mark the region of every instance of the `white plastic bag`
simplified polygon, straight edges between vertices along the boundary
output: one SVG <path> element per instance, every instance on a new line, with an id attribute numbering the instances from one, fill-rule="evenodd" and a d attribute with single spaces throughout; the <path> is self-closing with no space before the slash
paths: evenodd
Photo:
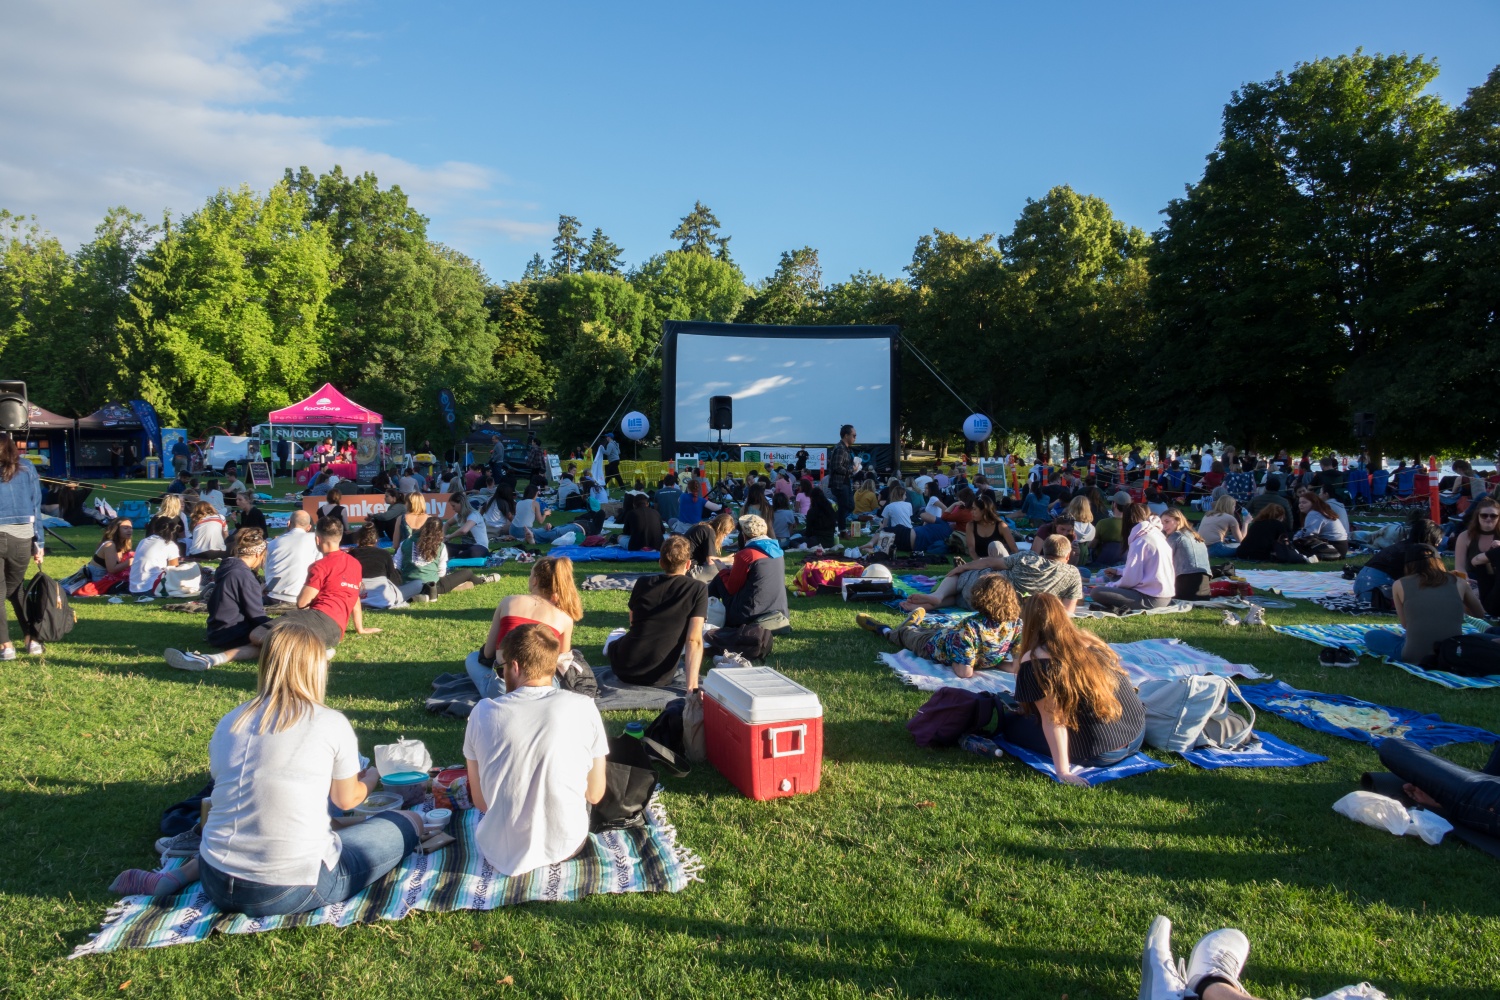
<path id="1" fill-rule="evenodd" d="M 383 777 L 390 774 L 415 771 L 425 773 L 432 768 L 432 759 L 424 743 L 419 740 L 409 740 L 403 737 L 393 744 L 374 746 L 374 759 L 378 773 Z"/>
<path id="2" fill-rule="evenodd" d="M 1326 995 L 1318 1000 L 1387 1000 L 1386 994 L 1366 982 L 1340 988 Z"/>
<path id="3" fill-rule="evenodd" d="M 554 539 L 550 545 L 554 546 L 576 545 L 581 541 L 575 532 L 570 531 L 563 534 Z"/>
<path id="4" fill-rule="evenodd" d="M 714 628 L 723 627 L 726 619 L 726 607 L 718 597 L 709 597 L 706 625 Z"/>
<path id="5" fill-rule="evenodd" d="M 1411 835 L 1418 836 L 1429 845 L 1437 845 L 1453 827 L 1442 817 L 1427 810 L 1417 809 L 1409 811 L 1397 801 L 1374 792 L 1360 790 L 1350 793 L 1333 804 L 1334 811 L 1365 825 L 1384 830 L 1396 836 Z"/>

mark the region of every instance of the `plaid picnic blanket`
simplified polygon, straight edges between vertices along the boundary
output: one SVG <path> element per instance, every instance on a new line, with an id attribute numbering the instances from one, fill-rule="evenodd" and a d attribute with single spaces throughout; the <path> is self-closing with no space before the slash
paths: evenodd
<path id="1" fill-rule="evenodd" d="M 1353 583 L 1339 573 L 1314 571 L 1252 570 L 1238 570 L 1238 575 L 1259 591 L 1266 590 L 1280 593 L 1283 597 L 1310 599 L 1320 596 L 1353 593 Z"/>
<path id="2" fill-rule="evenodd" d="M 571 901 L 598 893 L 677 892 L 700 878 L 702 863 L 694 853 L 678 843 L 658 794 L 651 802 L 646 825 L 641 829 L 608 831 L 590 836 L 591 850 L 569 860 L 514 877 L 499 874 L 483 858 L 474 839 L 480 813 L 472 808 L 457 815 L 453 825 L 457 843 L 428 855 L 411 855 L 395 870 L 347 901 L 302 914 L 257 918 L 218 911 L 196 881 L 175 896 L 154 902 L 149 896 L 127 896 L 109 910 L 101 930 L 72 953 L 72 958 L 124 949 L 151 948 L 204 941 L 214 932 L 240 934 L 327 924 L 340 927 L 383 920 L 400 920 L 413 911 L 487 910 L 526 902 Z"/>
<path id="3" fill-rule="evenodd" d="M 1362 656 L 1375 656 L 1364 644 L 1365 633 L 1373 626 L 1401 633 L 1401 626 L 1395 623 L 1375 625 L 1370 626 L 1340 624 L 1318 625 L 1272 625 L 1275 631 L 1307 640 L 1326 647 L 1349 649 Z M 1444 671 L 1424 669 L 1420 666 L 1381 656 L 1384 661 L 1412 675 L 1452 689 L 1477 689 L 1500 688 L 1500 677 L 1466 677 Z M 1468 616 L 1464 624 L 1464 633 L 1484 632 L 1488 627 L 1488 622 Z"/>

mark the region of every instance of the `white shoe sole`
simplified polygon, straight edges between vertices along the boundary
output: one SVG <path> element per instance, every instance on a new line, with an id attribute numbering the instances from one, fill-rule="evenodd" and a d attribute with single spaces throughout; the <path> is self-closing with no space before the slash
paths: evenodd
<path id="1" fill-rule="evenodd" d="M 168 666 L 181 670 L 195 672 L 202 672 L 208 670 L 208 665 L 196 657 L 192 657 L 180 650 L 169 648 L 164 651 L 164 657 Z"/>

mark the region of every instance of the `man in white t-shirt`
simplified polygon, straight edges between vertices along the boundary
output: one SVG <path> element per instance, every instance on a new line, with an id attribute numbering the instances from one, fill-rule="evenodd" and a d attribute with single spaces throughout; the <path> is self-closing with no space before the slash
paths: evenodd
<path id="1" fill-rule="evenodd" d="M 608 743 L 601 715 L 591 699 L 553 686 L 560 641 L 548 626 L 529 622 L 512 630 L 501 640 L 496 661 L 503 664 L 506 694 L 481 700 L 469 716 L 464 742 L 470 796 L 482 815 L 475 838 L 486 861 L 504 875 L 517 875 L 573 857 L 588 843 L 590 806 L 602 800 L 605 790 Z"/>
<path id="2" fill-rule="evenodd" d="M 930 472 L 917 476 L 913 481 L 913 489 L 919 495 L 924 493 L 928 483 L 934 481 L 934 475 Z"/>
<path id="3" fill-rule="evenodd" d="M 269 600 L 295 604 L 306 582 L 309 569 L 320 557 L 316 539 L 311 530 L 311 520 L 307 511 L 297 511 L 291 516 L 289 530 L 270 544 L 265 567 L 265 593 Z"/>

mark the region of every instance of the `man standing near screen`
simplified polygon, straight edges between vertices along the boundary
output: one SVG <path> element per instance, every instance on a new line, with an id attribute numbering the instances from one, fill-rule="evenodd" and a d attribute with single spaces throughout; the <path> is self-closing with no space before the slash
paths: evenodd
<path id="1" fill-rule="evenodd" d="M 854 504 L 853 497 L 852 477 L 854 469 L 854 458 L 852 450 L 856 437 L 855 428 L 850 424 L 846 424 L 841 427 L 839 444 L 834 447 L 829 461 L 829 487 L 837 506 L 841 525 L 852 516 Z"/>

